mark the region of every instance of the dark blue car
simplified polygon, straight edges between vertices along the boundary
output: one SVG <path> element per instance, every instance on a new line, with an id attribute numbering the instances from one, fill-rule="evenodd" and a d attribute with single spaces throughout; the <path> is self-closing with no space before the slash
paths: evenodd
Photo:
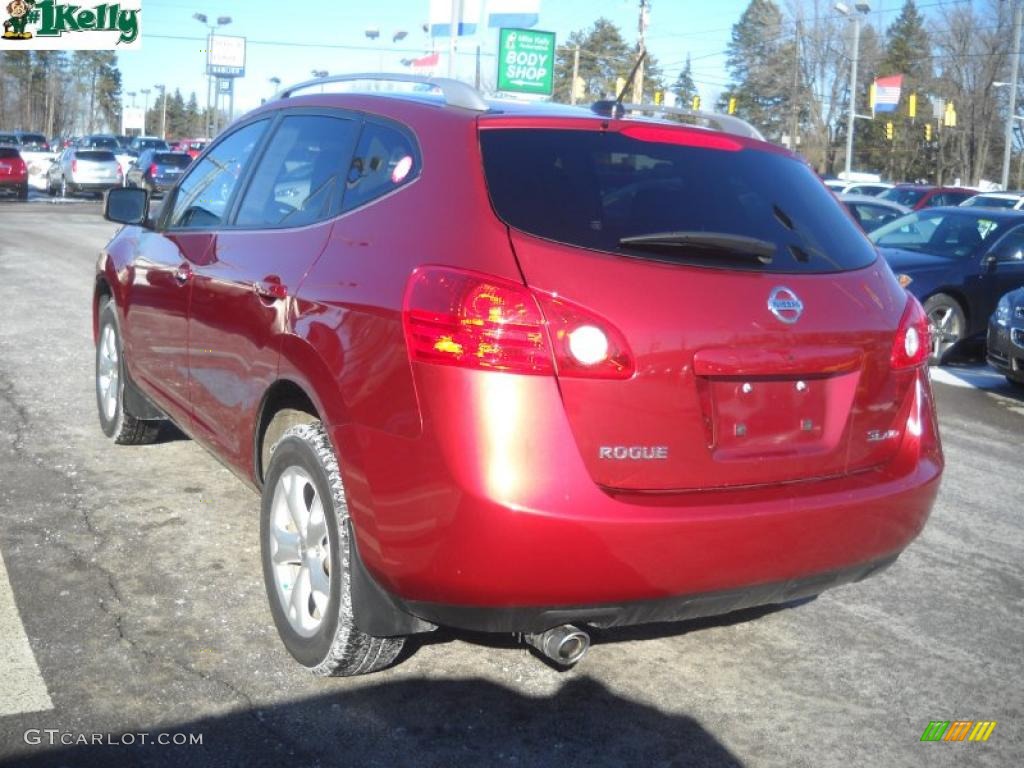
<path id="1" fill-rule="evenodd" d="M 931 362 L 941 364 L 960 342 L 984 338 L 988 320 L 1001 296 L 1024 285 L 1024 212 L 989 209 L 939 207 L 914 212 L 880 227 L 869 235 L 905 287 L 922 302 L 929 318 L 932 335 Z"/>

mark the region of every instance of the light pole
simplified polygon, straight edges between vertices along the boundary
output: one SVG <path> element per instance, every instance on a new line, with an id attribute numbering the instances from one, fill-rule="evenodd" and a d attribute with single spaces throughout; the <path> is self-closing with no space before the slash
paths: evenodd
<path id="1" fill-rule="evenodd" d="M 125 95 L 131 97 L 132 101 L 132 105 L 131 103 L 132 108 L 135 108 L 136 104 L 135 102 L 136 92 L 126 92 Z"/>
<path id="2" fill-rule="evenodd" d="M 365 36 L 371 41 L 376 41 L 380 36 L 380 29 L 376 27 L 369 28 L 364 31 Z M 404 40 L 407 36 L 408 32 L 404 30 L 396 30 L 392 36 L 392 44 L 398 43 Z M 379 46 L 379 64 L 378 71 L 384 72 L 384 48 Z"/>
<path id="3" fill-rule="evenodd" d="M 271 97 L 275 96 L 280 90 L 281 78 L 274 76 L 270 78 L 269 77 L 268 82 L 272 84 L 273 88 L 271 95 Z"/>
<path id="4" fill-rule="evenodd" d="M 144 97 L 144 117 L 142 134 L 147 135 L 148 108 L 149 94 L 151 93 L 151 89 L 140 89 L 140 91 Z"/>
<path id="5" fill-rule="evenodd" d="M 157 84 L 152 87 L 159 90 L 161 95 L 161 103 L 162 107 L 161 111 L 160 138 L 166 140 L 166 108 L 167 104 L 166 87 L 164 84 Z"/>
<path id="6" fill-rule="evenodd" d="M 1016 108 L 1016 98 L 1019 62 L 1021 51 L 1022 11 L 1020 2 L 1018 2 L 1015 9 L 1014 22 L 1015 31 L 1014 36 L 1014 44 L 1011 50 L 1011 73 L 1009 85 L 1010 89 L 1007 118 L 1004 137 L 1005 141 L 1001 180 L 1003 190 L 1009 189 L 1009 174 L 1013 133 L 1013 125 Z"/>
<path id="7" fill-rule="evenodd" d="M 860 23 L 860 15 L 870 13 L 870 3 L 863 1 L 854 3 L 856 14 L 843 2 L 835 3 L 835 9 L 852 21 L 854 29 L 851 70 L 847 144 L 846 150 L 845 173 L 848 179 L 851 172 L 856 112 L 857 74 L 859 51 Z"/>
<path id="8" fill-rule="evenodd" d="M 228 16 L 222 16 L 217 18 L 215 24 L 209 23 L 209 17 L 205 14 L 197 12 L 193 14 L 193 18 L 206 26 L 209 32 L 208 38 L 207 59 L 206 73 L 208 81 L 206 130 L 207 138 L 213 138 L 213 130 L 217 123 L 213 118 L 211 107 L 211 96 L 213 85 L 213 78 L 210 72 L 209 63 L 210 53 L 214 44 L 215 31 L 218 27 L 227 25 L 232 22 L 232 18 Z"/>

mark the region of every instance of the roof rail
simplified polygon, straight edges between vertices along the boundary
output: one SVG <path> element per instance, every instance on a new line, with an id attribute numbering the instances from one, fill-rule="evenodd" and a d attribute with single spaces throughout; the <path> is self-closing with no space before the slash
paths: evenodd
<path id="1" fill-rule="evenodd" d="M 625 113 L 633 113 L 657 115 L 674 115 L 689 118 L 698 123 L 706 124 L 717 130 L 734 135 L 761 140 L 765 140 L 762 134 L 753 126 L 747 122 L 734 116 L 711 112 L 697 111 L 683 107 L 670 107 L 665 105 L 649 104 L 635 104 L 628 103 L 618 105 L 618 117 Z M 613 102 L 607 101 L 598 101 L 590 108 L 597 113 L 612 117 L 610 106 Z"/>
<path id="2" fill-rule="evenodd" d="M 430 77 L 395 73 L 356 73 L 358 74 L 333 75 L 304 81 L 284 89 L 275 95 L 275 99 L 289 98 L 297 91 L 330 83 L 338 83 L 364 81 L 407 83 L 425 85 L 441 91 L 447 105 L 459 107 L 475 111 L 487 111 L 489 107 L 480 94 L 471 86 L 455 79 Z"/>

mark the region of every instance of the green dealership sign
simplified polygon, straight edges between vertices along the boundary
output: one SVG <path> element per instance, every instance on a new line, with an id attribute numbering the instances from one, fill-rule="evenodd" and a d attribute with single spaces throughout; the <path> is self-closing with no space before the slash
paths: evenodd
<path id="1" fill-rule="evenodd" d="M 499 40 L 499 52 L 498 91 L 505 91 L 549 95 L 553 93 L 553 76 L 555 49 L 555 33 L 511 28 L 501 28 Z"/>

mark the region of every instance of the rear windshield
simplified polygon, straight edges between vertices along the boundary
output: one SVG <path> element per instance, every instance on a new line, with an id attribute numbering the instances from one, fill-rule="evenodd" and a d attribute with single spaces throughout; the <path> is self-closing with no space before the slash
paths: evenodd
<path id="1" fill-rule="evenodd" d="M 150 149 L 167 150 L 169 147 L 165 141 L 157 139 L 144 139 L 136 141 L 136 147 L 141 150 Z"/>
<path id="2" fill-rule="evenodd" d="M 9 147 L 0 147 L 0 159 L 9 158 L 13 158 L 20 157 L 20 153 L 17 149 Z"/>
<path id="3" fill-rule="evenodd" d="M 18 145 L 19 141 L 17 136 L 10 134 L 6 134 L 0 133 L 0 145 Z"/>
<path id="4" fill-rule="evenodd" d="M 75 157 L 79 159 L 97 162 L 115 162 L 115 158 L 113 153 L 109 151 L 97 150 L 83 150 L 76 152 Z"/>
<path id="5" fill-rule="evenodd" d="M 927 190 L 911 188 L 892 188 L 881 194 L 880 198 L 892 201 L 908 207 L 913 207 L 924 195 Z"/>
<path id="6" fill-rule="evenodd" d="M 45 137 L 41 134 L 22 134 L 22 144 L 28 146 L 42 147 L 47 145 L 48 143 Z"/>
<path id="7" fill-rule="evenodd" d="M 189 166 L 193 159 L 186 154 L 178 153 L 159 153 L 154 156 L 153 162 L 161 165 L 184 168 Z"/>
<path id="8" fill-rule="evenodd" d="M 83 140 L 81 145 L 86 147 L 111 150 L 112 151 L 119 149 L 119 145 L 116 139 L 111 137 L 90 137 Z"/>
<path id="9" fill-rule="evenodd" d="M 784 155 L 748 149 L 738 151 L 638 140 L 613 131 L 499 128 L 480 131 L 486 179 L 496 214 L 511 226 L 537 236 L 567 244 L 636 257 L 709 266 L 781 272 L 834 272 L 865 267 L 876 259 L 875 251 L 810 168 Z M 687 248 L 646 249 L 619 242 L 621 238 L 678 233 L 719 233 L 764 241 L 775 247 L 769 263 L 725 258 Z"/>

